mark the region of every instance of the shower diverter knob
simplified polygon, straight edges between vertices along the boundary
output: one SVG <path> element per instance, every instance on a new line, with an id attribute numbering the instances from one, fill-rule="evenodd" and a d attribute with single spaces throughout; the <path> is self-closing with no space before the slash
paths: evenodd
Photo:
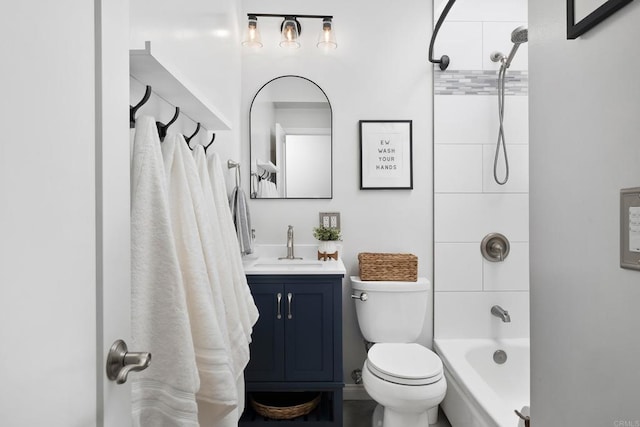
<path id="1" fill-rule="evenodd" d="M 509 253 L 510 249 L 510 244 L 507 238 L 503 235 L 499 233 L 491 233 L 484 237 L 481 243 L 481 253 L 485 259 L 491 262 L 501 262 L 505 260 Z"/>

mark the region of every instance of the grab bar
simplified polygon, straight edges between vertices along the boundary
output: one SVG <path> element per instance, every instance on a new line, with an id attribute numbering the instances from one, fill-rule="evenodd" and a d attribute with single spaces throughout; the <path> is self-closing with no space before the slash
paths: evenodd
<path id="1" fill-rule="evenodd" d="M 438 64 L 441 70 L 446 70 L 450 62 L 450 58 L 446 55 L 443 55 L 439 60 L 433 59 L 433 51 L 434 43 L 440 28 L 445 19 L 456 0 L 449 0 L 438 20 L 434 29 L 430 43 L 429 50 L 429 60 L 431 63 Z"/>

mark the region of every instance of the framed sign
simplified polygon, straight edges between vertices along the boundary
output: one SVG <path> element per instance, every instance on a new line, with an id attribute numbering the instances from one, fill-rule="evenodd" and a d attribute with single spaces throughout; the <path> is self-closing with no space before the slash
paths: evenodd
<path id="1" fill-rule="evenodd" d="M 567 0 L 567 39 L 575 39 L 597 25 L 618 10 L 633 0 Z"/>
<path id="2" fill-rule="evenodd" d="M 360 189 L 413 189 L 412 148 L 412 120 L 394 120 L 384 121 L 362 120 L 359 122 L 361 165 L 360 169 L 361 173 Z"/>
<path id="3" fill-rule="evenodd" d="M 640 187 L 633 188 L 621 189 L 620 194 L 620 265 L 622 268 L 640 270 Z"/>

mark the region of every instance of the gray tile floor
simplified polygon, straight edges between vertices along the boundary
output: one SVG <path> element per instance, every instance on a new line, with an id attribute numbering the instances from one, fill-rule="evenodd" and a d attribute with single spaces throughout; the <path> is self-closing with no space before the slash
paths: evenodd
<path id="1" fill-rule="evenodd" d="M 371 427 L 371 420 L 373 412 L 376 406 L 376 402 L 371 400 L 345 400 L 343 404 L 343 427 Z M 440 410 L 438 422 L 434 427 L 451 427 L 451 426 L 443 412 Z"/>

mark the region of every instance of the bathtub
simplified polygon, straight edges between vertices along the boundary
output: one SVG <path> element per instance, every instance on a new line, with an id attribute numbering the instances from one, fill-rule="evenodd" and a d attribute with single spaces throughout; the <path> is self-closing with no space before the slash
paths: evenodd
<path id="1" fill-rule="evenodd" d="M 441 405 L 453 427 L 516 427 L 525 425 L 514 412 L 515 408 L 525 415 L 529 415 L 530 366 L 529 361 L 529 339 L 435 339 L 434 348 L 441 358 L 444 366 L 444 371 L 448 386 L 446 397 Z M 503 350 L 508 357 L 504 364 L 497 364 L 493 359 L 495 350 Z"/>

